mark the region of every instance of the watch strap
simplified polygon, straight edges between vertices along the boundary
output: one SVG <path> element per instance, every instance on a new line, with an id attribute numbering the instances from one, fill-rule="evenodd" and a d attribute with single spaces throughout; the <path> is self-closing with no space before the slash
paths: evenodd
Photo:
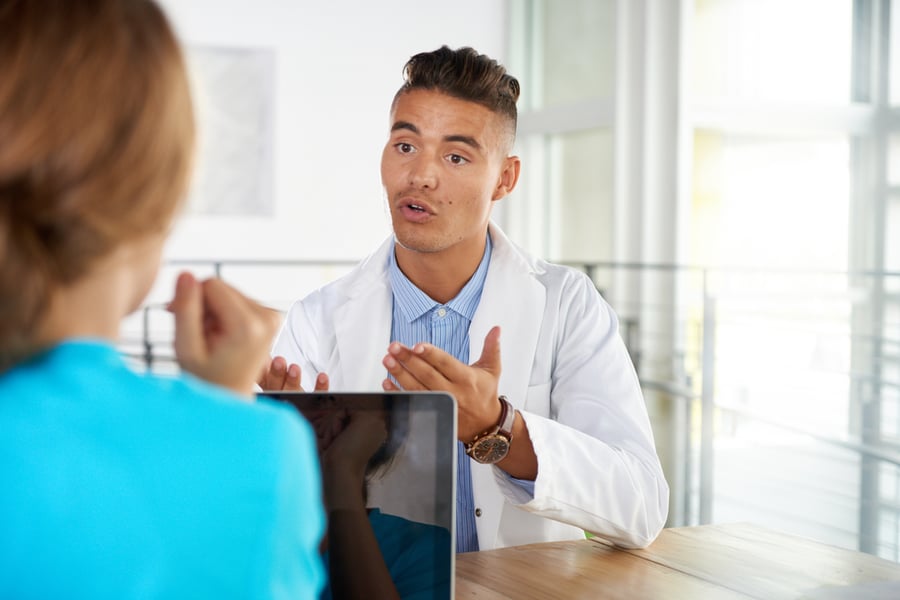
<path id="1" fill-rule="evenodd" d="M 508 442 L 512 442 L 512 429 L 515 417 L 515 409 L 504 395 L 500 395 L 498 398 L 501 404 L 501 413 L 497 425 L 475 436 L 471 442 L 465 444 L 466 453 L 471 455 L 471 451 L 476 443 L 487 436 L 502 435 Z"/>
<path id="2" fill-rule="evenodd" d="M 505 396 L 500 394 L 499 399 L 503 405 L 498 427 L 496 433 L 502 435 L 511 441 L 512 439 L 512 430 L 515 419 L 515 409 Z"/>

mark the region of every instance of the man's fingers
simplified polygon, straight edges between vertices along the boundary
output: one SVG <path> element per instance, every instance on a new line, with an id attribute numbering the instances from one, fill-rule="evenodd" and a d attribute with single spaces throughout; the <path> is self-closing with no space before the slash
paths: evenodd
<path id="1" fill-rule="evenodd" d="M 397 381 L 402 388 L 408 390 L 418 390 L 422 389 L 435 390 L 445 389 L 449 383 L 446 376 L 421 357 L 415 354 L 408 348 L 394 341 L 389 347 L 388 353 L 383 360 L 383 364 L 388 371 Z"/>
<path id="2" fill-rule="evenodd" d="M 304 391 L 301 385 L 302 377 L 302 372 L 299 365 L 292 363 L 288 365 L 284 357 L 277 356 L 272 359 L 270 364 L 258 383 L 264 391 Z M 327 392 L 329 388 L 329 380 L 327 374 L 319 373 L 315 382 L 315 392 Z"/>
<path id="3" fill-rule="evenodd" d="M 327 392 L 329 389 L 329 379 L 326 373 L 318 373 L 315 383 L 315 388 L 314 388 L 316 392 Z M 298 381 L 299 379 L 299 367 L 298 369 Z"/>
<path id="4" fill-rule="evenodd" d="M 405 369 L 412 373 L 427 389 L 436 390 L 445 390 L 449 384 L 469 382 L 471 376 L 470 367 L 443 350 L 430 344 L 420 343 L 408 348 L 394 341 L 388 348 L 388 354 L 403 365 Z"/>
<path id="5" fill-rule="evenodd" d="M 257 382 L 264 391 L 279 391 L 284 389 L 287 369 L 286 360 L 280 356 L 276 356 L 271 361 L 268 368 L 264 373 L 261 381 Z"/>
<path id="6" fill-rule="evenodd" d="M 499 376 L 501 369 L 500 334 L 500 326 L 495 326 L 490 330 L 486 336 L 481 356 L 472 366 L 480 368 L 488 371 Z"/>
<path id="7" fill-rule="evenodd" d="M 383 359 L 383 364 L 389 373 L 396 381 L 400 389 L 408 391 L 430 389 L 412 375 L 404 366 L 391 356 L 389 355 Z"/>
<path id="8" fill-rule="evenodd" d="M 301 371 L 298 365 L 292 363 L 284 372 L 284 376 L 281 389 L 287 391 L 302 391 L 300 383 L 301 377 Z"/>
<path id="9" fill-rule="evenodd" d="M 466 367 L 466 365 L 447 352 L 433 345 L 424 343 L 418 343 L 409 349 L 410 356 L 419 358 L 450 381 L 454 381 L 462 368 Z"/>

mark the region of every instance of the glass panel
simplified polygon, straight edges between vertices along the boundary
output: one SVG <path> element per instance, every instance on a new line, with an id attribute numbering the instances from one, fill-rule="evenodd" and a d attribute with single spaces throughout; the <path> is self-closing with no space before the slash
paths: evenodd
<path id="1" fill-rule="evenodd" d="M 550 190 L 548 205 L 551 221 L 554 225 L 551 232 L 553 259 L 564 261 L 597 260 L 609 260 L 612 253 L 612 230 L 613 158 L 612 135 L 608 130 L 594 129 L 553 136 L 549 138 L 550 150 Z"/>
<path id="2" fill-rule="evenodd" d="M 848 222 L 850 179 L 849 144 L 846 138 L 839 136 L 808 139 L 774 139 L 697 131 L 694 138 L 693 192 L 690 225 L 689 260 L 691 264 L 733 266 L 741 265 L 833 269 L 845 270 L 847 266 Z"/>
<path id="3" fill-rule="evenodd" d="M 874 499 L 860 497 L 860 455 L 839 447 L 849 436 L 854 378 L 851 320 L 856 299 L 842 270 L 848 267 L 848 213 L 850 205 L 850 141 L 845 135 L 827 135 L 804 138 L 770 138 L 699 130 L 695 134 L 689 233 L 689 262 L 714 266 L 707 281 L 715 319 L 713 348 L 704 348 L 716 373 L 714 395 L 718 413 L 716 435 L 713 513 L 715 521 L 750 520 L 845 547 L 858 547 L 859 510 Z M 698 328 L 700 316 L 710 305 L 695 308 Z"/>
<path id="4" fill-rule="evenodd" d="M 700 131 L 696 132 L 688 259 L 694 264 L 722 267 L 711 281 L 711 291 L 717 301 L 716 364 L 717 396 L 720 402 L 752 410 L 784 422 L 807 428 L 814 420 L 819 431 L 841 436 L 847 429 L 848 378 L 849 366 L 848 342 L 850 303 L 846 278 L 832 272 L 847 269 L 849 186 L 849 143 L 844 137 L 799 140 L 770 139 Z"/>
<path id="5" fill-rule="evenodd" d="M 900 412 L 897 411 L 900 407 L 900 396 L 898 396 L 898 380 L 897 365 L 892 361 L 885 361 L 882 365 L 882 371 L 881 375 L 883 383 L 881 387 L 881 419 L 880 423 L 881 429 L 880 434 L 883 441 L 895 444 L 900 444 Z M 892 343 L 886 343 L 894 352 L 896 357 L 896 341 Z"/>
<path id="6" fill-rule="evenodd" d="M 852 1 L 790 0 L 695 0 L 691 34 L 692 92 L 701 100 L 831 104 L 847 104 L 851 94 Z"/>
<path id="7" fill-rule="evenodd" d="M 611 96 L 614 79 L 615 19 L 615 0 L 567 0 L 563 2 L 555 1 L 540 1 L 538 15 L 543 16 L 539 26 L 543 41 L 543 56 L 536 59 L 541 66 L 540 91 L 535 99 L 535 109 L 598 97 Z"/>
<path id="8" fill-rule="evenodd" d="M 896 272 L 900 271 L 900 197 L 889 197 L 885 205 L 886 217 L 886 226 L 884 268 L 887 271 Z M 886 289 L 897 292 L 900 279 L 893 277 L 886 280 Z"/>
<path id="9" fill-rule="evenodd" d="M 900 185 L 900 134 L 896 133 L 888 134 L 888 152 L 887 169 L 888 185 Z"/>
<path id="10" fill-rule="evenodd" d="M 891 104 L 896 104 L 900 103 L 900 3 L 892 0 L 890 11 L 890 30 L 889 81 L 889 100 Z"/>
<path id="11" fill-rule="evenodd" d="M 886 559 L 896 561 L 900 558 L 900 468 L 896 465 L 882 462 L 879 466 L 879 487 L 881 494 L 879 499 L 880 507 L 878 518 L 879 523 L 878 534 L 879 542 L 876 555 Z"/>
<path id="12" fill-rule="evenodd" d="M 857 549 L 859 497 L 859 457 L 855 453 L 825 444 L 750 419 L 739 421 L 736 438 L 716 439 L 714 469 L 715 495 L 714 522 L 751 521 L 777 530 L 812 538 L 844 548 Z"/>

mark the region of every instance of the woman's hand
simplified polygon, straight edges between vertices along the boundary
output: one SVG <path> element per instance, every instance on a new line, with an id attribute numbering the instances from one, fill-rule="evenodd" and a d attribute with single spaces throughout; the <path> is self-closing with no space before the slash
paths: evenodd
<path id="1" fill-rule="evenodd" d="M 184 370 L 206 380 L 231 389 L 240 394 L 253 397 L 255 380 L 269 361 L 269 350 L 281 320 L 280 314 L 249 299 L 220 279 L 196 280 L 190 273 L 181 273 L 178 278 L 174 298 L 167 309 L 175 315 L 175 335 L 174 348 L 177 361 Z"/>

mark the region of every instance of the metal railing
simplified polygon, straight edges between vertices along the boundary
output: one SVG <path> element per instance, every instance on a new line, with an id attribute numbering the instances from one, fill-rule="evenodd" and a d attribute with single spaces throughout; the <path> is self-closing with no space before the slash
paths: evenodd
<path id="1" fill-rule="evenodd" d="M 690 525 L 734 517 L 773 524 L 830 543 L 857 548 L 894 560 L 900 559 L 900 339 L 892 334 L 900 329 L 900 273 L 743 269 L 711 269 L 687 266 L 600 262 L 571 263 L 587 273 L 620 316 L 621 331 L 638 370 L 672 492 L 670 525 Z M 169 268 L 196 267 L 233 281 L 238 271 L 266 271 L 271 285 L 256 297 L 286 307 L 284 294 L 297 298 L 306 292 L 277 290 L 285 278 L 274 273 L 308 271 L 307 292 L 353 267 L 354 261 L 196 261 L 169 262 Z M 170 329 L 157 323 L 164 306 L 157 301 L 142 308 L 138 334 L 122 350 L 149 370 L 175 370 Z M 775 495 L 748 493 L 732 483 L 734 470 L 740 470 L 750 491 L 783 488 L 784 503 Z M 798 510 L 789 505 L 792 495 L 809 505 Z"/>

